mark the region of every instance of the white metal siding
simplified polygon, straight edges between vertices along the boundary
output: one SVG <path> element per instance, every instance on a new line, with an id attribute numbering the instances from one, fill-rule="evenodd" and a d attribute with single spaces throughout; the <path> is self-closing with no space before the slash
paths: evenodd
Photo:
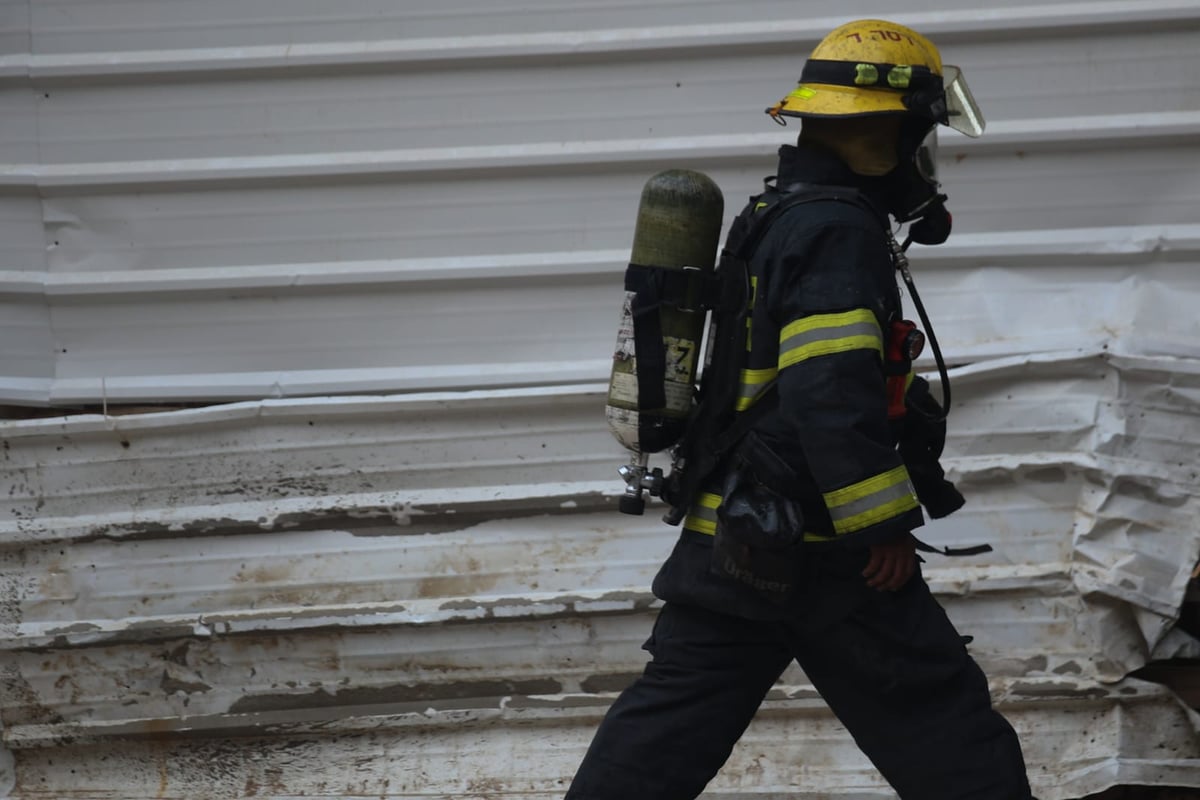
<path id="1" fill-rule="evenodd" d="M 789 87 L 805 52 L 845 9 L 831 3 L 806 10 L 807 19 L 786 18 L 783 3 L 551 3 L 501 10 L 483 1 L 417 11 L 380 4 L 306 14 L 275 4 L 224 3 L 228 16 L 176 2 L 32 4 L 32 51 L 0 57 L 6 112 L 4 248 L 7 305 L 50 308 L 20 324 L 22 347 L 4 353 L 0 397 L 27 404 L 229 399 L 602 380 L 606 374 L 615 278 L 626 256 L 638 190 L 656 168 L 681 164 L 707 170 L 725 187 L 730 215 L 771 166 L 773 149 L 790 138 L 758 112 Z M 1127 254 L 1125 268 L 1165 248 L 1194 261 L 1200 200 L 1200 90 L 1188 79 L 1197 28 L 1194 1 L 1023 7 L 994 11 L 911 8 L 905 19 L 939 36 L 947 61 L 966 63 L 992 125 L 979 142 L 948 136 L 945 170 L 960 231 L 941 259 L 963 247 L 1025 277 L 1072 246 L 1082 257 Z M 974 331 L 957 320 L 944 336 L 956 360 L 972 359 Z M 1098 336 L 1074 319 L 1054 345 L 1087 346 Z M 1192 321 L 1151 315 L 1137 321 L 1193 337 Z M 1053 349 L 1018 341 L 1012 352 Z M 961 274 L 980 261 L 950 263 Z M 1171 278 L 1193 272 L 1176 263 Z"/>
<path id="2" fill-rule="evenodd" d="M 638 193 L 649 174 L 672 165 L 705 170 L 723 186 L 729 219 L 798 129 L 778 130 L 760 111 L 791 88 L 806 53 L 825 31 L 853 16 L 887 15 L 929 33 L 967 74 L 990 122 L 985 138 L 943 137 L 943 171 L 957 230 L 946 246 L 914 249 L 914 268 L 956 377 L 948 465 L 971 501 L 961 513 L 924 529 L 936 544 L 993 543 L 994 554 L 929 564 L 928 578 L 992 679 L 996 702 L 1020 730 L 1039 798 L 1075 798 L 1119 783 L 1200 786 L 1198 720 L 1170 691 L 1126 676 L 1152 658 L 1197 654 L 1197 642 L 1173 626 L 1200 550 L 1199 431 L 1200 85 L 1193 79 L 1200 7 L 1192 0 L 973 7 L 915 0 L 900 15 L 881 3 L 671 0 L 572 0 L 292 3 L 275 0 L 0 0 L 0 402 L 32 406 L 106 406 L 114 412 L 2 423 L 0 543 L 0 798 L 561 795 L 607 702 L 640 668 L 654 603 L 647 586 L 675 531 L 614 510 L 621 450 L 603 427 L 604 390 Z M 709 793 L 884 798 L 892 796 L 797 671 L 786 675 Z M 125 415 L 127 403 L 230 404 Z"/>

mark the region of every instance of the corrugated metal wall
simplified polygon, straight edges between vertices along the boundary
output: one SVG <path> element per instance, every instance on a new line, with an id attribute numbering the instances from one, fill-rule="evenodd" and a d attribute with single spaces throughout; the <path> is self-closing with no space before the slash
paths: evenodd
<path id="1" fill-rule="evenodd" d="M 1 794 L 15 799 L 560 795 L 608 701 L 639 670 L 654 605 L 647 584 L 675 534 L 656 520 L 616 514 L 618 447 L 603 426 L 603 394 L 638 194 L 646 177 L 667 166 L 703 169 L 724 187 L 729 218 L 795 132 L 774 127 L 760 111 L 788 90 L 816 39 L 850 16 L 886 15 L 928 32 L 965 71 L 991 123 L 983 140 L 943 137 L 943 171 L 958 230 L 948 245 L 913 252 L 915 270 L 956 376 L 949 461 L 971 504 L 927 532 L 939 544 L 992 541 L 992 555 L 931 565 L 928 577 L 991 676 L 998 704 L 1020 730 L 1042 800 L 1077 797 L 1120 783 L 1200 786 L 1198 718 L 1166 688 L 1124 677 L 1153 658 L 1197 654 L 1196 641 L 1174 626 L 1200 546 L 1199 464 L 1200 85 L 1193 78 L 1200 9 L 1195 0 L 1073 3 L 1002 8 L 818 1 L 596 0 L 286 3 L 276 0 L 0 0 L 0 402 L 110 411 L 3 423 L 0 469 L 10 502 L 0 520 Z M 891 797 L 798 672 L 786 676 L 709 794 Z M 126 415 L 129 404 L 227 404 Z"/>

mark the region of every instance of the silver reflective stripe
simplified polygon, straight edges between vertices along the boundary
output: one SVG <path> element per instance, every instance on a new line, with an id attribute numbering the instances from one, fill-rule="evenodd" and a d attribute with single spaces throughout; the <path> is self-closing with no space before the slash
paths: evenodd
<path id="1" fill-rule="evenodd" d="M 741 412 L 752 406 L 757 399 L 777 376 L 778 371 L 774 368 L 757 370 L 742 370 L 742 379 L 736 409 Z"/>
<path id="2" fill-rule="evenodd" d="M 684 521 L 683 527 L 703 534 L 711 535 L 715 533 L 717 522 L 717 508 L 721 502 L 721 496 L 707 492 L 702 494 L 689 510 L 688 514 Z"/>
<path id="3" fill-rule="evenodd" d="M 830 514 L 835 523 L 862 514 L 912 495 L 913 491 L 908 481 L 904 480 L 892 486 L 880 490 L 860 499 L 852 501 L 842 505 L 829 508 Z"/>
<path id="4" fill-rule="evenodd" d="M 832 342 L 853 337 L 866 337 L 876 342 L 881 341 L 878 324 L 872 322 L 856 322 L 835 327 L 819 328 L 795 333 L 782 340 L 780 348 L 781 354 L 794 350 L 807 347 L 811 350 L 813 345 L 820 342 Z"/>

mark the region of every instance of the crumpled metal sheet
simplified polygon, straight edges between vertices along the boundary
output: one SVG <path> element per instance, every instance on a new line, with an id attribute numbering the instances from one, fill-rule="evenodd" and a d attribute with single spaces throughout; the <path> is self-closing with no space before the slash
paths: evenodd
<path id="1" fill-rule="evenodd" d="M 1172 357 L 1123 356 L 1100 352 L 1030 356 L 981 364 L 961 370 L 953 385 L 969 390 L 991 387 L 983 402 L 971 398 L 955 407 L 949 447 L 954 468 L 967 492 L 974 483 L 1021 475 L 1031 482 L 1058 487 L 1071 502 L 1073 517 L 1068 540 L 1071 578 L 1080 595 L 1096 605 L 1113 604 L 1112 627 L 1135 625 L 1140 641 L 1117 635 L 1102 636 L 1110 663 L 1098 673 L 1109 680 L 1137 668 L 1147 657 L 1194 654 L 1196 648 L 1178 640 L 1167 641 L 1200 554 L 1200 540 L 1195 522 L 1200 516 L 1200 499 L 1195 492 L 1200 431 L 1192 422 L 1200 411 L 1200 362 Z M 1006 383 L 1015 389 L 1011 396 L 998 394 Z"/>
<path id="2" fill-rule="evenodd" d="M 560 791 L 606 702 L 640 670 L 656 603 L 646 588 L 676 534 L 650 513 L 638 519 L 614 512 L 622 452 L 602 425 L 603 387 L 376 398 L 277 401 L 116 418 L 84 417 L 5 423 L 1 472 L 12 500 L 0 520 L 0 647 L 6 651 L 0 707 L 6 745 L 16 753 L 19 798 L 53 797 L 70 779 L 50 776 L 50 762 L 70 755 L 81 786 L 104 787 L 126 774 L 125 790 L 167 797 L 251 787 L 262 796 L 341 796 L 357 785 L 384 796 L 462 791 L 485 785 L 534 797 Z M 930 558 L 926 577 L 991 677 L 997 703 L 1021 730 L 1039 797 L 1071 799 L 1118 782 L 1193 782 L 1196 719 L 1170 692 L 1123 677 L 1156 656 L 1200 655 L 1195 640 L 1170 627 L 1200 545 L 1196 505 L 1178 461 L 1197 444 L 1195 427 L 1179 424 L 1197 410 L 1200 368 L 1185 360 L 1111 355 L 1101 350 L 1009 359 L 956 370 L 947 462 L 970 502 L 959 514 L 928 524 L 921 535 L 933 544 L 993 543 L 994 553 L 962 559 Z M 788 674 L 713 792 L 780 791 L 853 797 L 889 796 L 795 669 Z M 507 773 L 501 753 L 555 752 L 535 776 Z M 254 763 L 222 757 L 242 735 L 259 736 Z M 355 763 L 356 785 L 334 765 L 315 776 L 298 765 Z M 453 771 L 432 767 L 452 754 Z"/>
<path id="3" fill-rule="evenodd" d="M 655 604 L 646 586 L 675 534 L 655 520 L 614 513 L 620 451 L 602 426 L 603 391 L 636 195 L 651 171 L 680 164 L 711 172 L 733 207 L 757 185 L 782 137 L 745 98 L 763 96 L 763 76 L 793 75 L 798 51 L 844 19 L 841 0 L 813 0 L 795 20 L 773 0 L 689 4 L 658 0 L 612 8 L 445 0 L 435 9 L 353 0 L 316 15 L 270 0 L 159 4 L 153 16 L 122 0 L 63 0 L 17 8 L 0 36 L 0 294 L 0 398 L 23 404 L 104 404 L 406 391 L 443 394 L 257 402 L 165 413 L 0 423 L 0 672 L 0 798 L 79 798 L 560 796 L 605 706 L 641 666 Z M 1151 658 L 1197 654 L 1196 641 L 1172 625 L 1197 548 L 1195 483 L 1200 175 L 1194 85 L 1196 3 L 1150 0 L 1137 4 L 1062 3 L 1049 7 L 914 9 L 901 19 L 944 40 L 947 60 L 964 64 L 992 122 L 983 140 L 944 137 L 942 172 L 958 228 L 945 247 L 912 250 L 916 275 L 957 373 L 948 462 L 970 505 L 921 533 L 935 544 L 993 543 L 993 554 L 927 563 L 928 579 L 989 673 L 996 702 L 1020 730 L 1039 797 L 1066 800 L 1119 784 L 1200 786 L 1196 716 L 1166 689 L 1124 677 Z M 711 792 L 721 796 L 892 797 L 795 669 L 779 685 Z"/>
<path id="4" fill-rule="evenodd" d="M 21 780 L 16 795 L 24 800 L 47 800 L 64 796 L 107 797 L 103 792 L 78 794 L 78 786 L 122 786 L 123 796 L 181 800 L 205 797 L 423 798 L 503 795 L 530 800 L 561 796 L 611 695 L 503 697 L 487 708 L 455 710 L 420 709 L 355 717 L 345 712 L 337 721 L 313 723 L 297 719 L 256 728 L 254 717 L 242 718 L 246 726 L 208 735 L 198 726 L 187 736 L 152 733 L 130 741 L 102 741 L 64 752 L 64 746 L 22 750 Z M 1000 687 L 1003 708 L 1035 757 L 1030 774 L 1041 798 L 1082 797 L 1116 784 L 1194 785 L 1198 781 L 1196 719 L 1162 687 L 1131 680 L 1107 689 L 1059 680 L 1013 682 Z M 729 798 L 783 793 L 803 799 L 888 800 L 895 797 L 811 689 L 782 687 L 767 701 L 722 772 L 707 789 L 706 796 Z M 87 753 L 64 768 L 64 754 Z"/>

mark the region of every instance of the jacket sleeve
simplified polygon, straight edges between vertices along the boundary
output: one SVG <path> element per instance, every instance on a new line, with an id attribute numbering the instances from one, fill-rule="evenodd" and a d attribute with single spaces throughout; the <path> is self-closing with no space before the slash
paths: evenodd
<path id="1" fill-rule="evenodd" d="M 947 480 L 940 462 L 946 435 L 946 422 L 941 404 L 931 396 L 928 381 L 916 375 L 906 395 L 907 412 L 902 423 L 899 439 L 899 450 L 908 470 L 919 501 L 929 516 L 936 519 L 945 517 L 961 508 L 966 500 L 951 481 Z"/>
<path id="2" fill-rule="evenodd" d="M 798 442 L 827 507 L 837 539 L 866 544 L 887 540 L 921 526 L 924 520 L 907 470 L 895 446 L 888 419 L 883 362 L 886 287 L 894 281 L 893 264 L 877 226 L 867 220 L 861 225 L 842 220 L 787 232 L 777 245 L 769 299 L 771 316 L 779 324 L 778 388 L 781 414 Z"/>

